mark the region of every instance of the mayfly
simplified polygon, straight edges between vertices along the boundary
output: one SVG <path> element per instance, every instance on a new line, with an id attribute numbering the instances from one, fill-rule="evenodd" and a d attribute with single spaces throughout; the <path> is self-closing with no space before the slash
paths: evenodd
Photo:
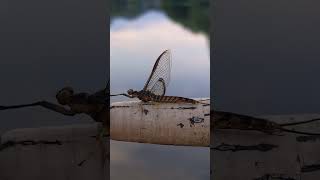
<path id="1" fill-rule="evenodd" d="M 0 106 L 0 110 L 14 109 L 19 108 L 35 106 L 40 106 L 58 113 L 69 116 L 73 116 L 77 114 L 81 114 L 83 113 L 89 115 L 94 121 L 102 123 L 102 130 L 101 128 L 96 136 L 96 138 L 104 149 L 104 146 L 102 140 L 103 137 L 110 137 L 110 122 L 109 99 L 109 80 L 105 88 L 92 94 L 85 93 L 83 92 L 79 93 L 75 93 L 72 87 L 67 87 L 63 88 L 57 92 L 56 97 L 59 104 L 52 103 L 47 101 L 41 101 L 33 103 L 27 104 L 8 106 Z M 109 154 L 105 154 L 105 150 L 103 149 L 103 159 L 109 158 Z M 83 164 L 84 160 L 83 162 L 79 163 L 79 166 Z"/>
<path id="2" fill-rule="evenodd" d="M 171 63 L 171 55 L 170 50 L 166 50 L 158 57 L 154 65 L 150 75 L 148 79 L 145 84 L 143 89 L 139 91 L 135 91 L 131 89 L 127 90 L 127 94 L 123 94 L 111 95 L 112 96 L 123 95 L 130 98 L 137 98 L 144 102 L 150 102 L 148 101 L 167 103 L 190 103 L 195 104 L 201 102 L 188 98 L 181 97 L 175 96 L 165 96 L 166 90 L 168 86 L 170 81 Z"/>
<path id="3" fill-rule="evenodd" d="M 320 135 L 319 133 L 315 133 L 298 131 L 285 128 L 285 127 L 292 126 L 309 123 L 320 120 L 320 118 L 317 118 L 309 120 L 298 122 L 279 124 L 272 121 L 266 119 L 253 117 L 229 112 L 211 110 L 210 115 L 213 121 L 209 124 L 211 125 L 213 129 L 227 129 L 248 130 L 252 130 L 259 131 L 263 132 L 267 134 L 273 134 L 277 132 L 281 132 L 282 131 L 291 133 L 309 135 Z"/>

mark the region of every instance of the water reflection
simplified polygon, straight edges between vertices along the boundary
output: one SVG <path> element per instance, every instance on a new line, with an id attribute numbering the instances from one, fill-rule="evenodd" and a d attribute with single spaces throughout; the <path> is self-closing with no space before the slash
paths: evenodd
<path id="1" fill-rule="evenodd" d="M 171 16 L 174 16 L 173 10 L 171 15 L 165 9 L 165 1 L 148 1 L 150 4 L 139 5 L 140 1 L 133 1 L 138 3 L 125 6 L 119 5 L 118 12 L 113 12 L 110 29 L 110 48 L 111 90 L 112 93 L 119 93 L 126 92 L 129 88 L 141 90 L 151 71 L 156 58 L 166 49 L 170 49 L 172 53 L 172 60 L 171 81 L 166 93 L 168 95 L 173 95 L 189 97 L 209 97 L 210 84 L 209 83 L 210 64 L 209 60 L 209 41 L 205 24 L 200 30 L 198 25 L 194 25 L 195 28 L 188 28 L 188 23 L 184 22 L 188 17 L 185 13 L 191 11 L 187 0 L 185 4 L 177 6 L 183 9 L 180 13 L 180 21 L 174 20 Z M 209 148 L 203 148 L 164 146 L 111 141 L 111 179 L 151 179 L 209 179 Z M 123 97 L 111 98 L 111 102 L 118 101 L 129 100 Z M 123 11 L 128 8 L 135 11 Z M 201 16 L 204 20 L 209 18 Z"/>

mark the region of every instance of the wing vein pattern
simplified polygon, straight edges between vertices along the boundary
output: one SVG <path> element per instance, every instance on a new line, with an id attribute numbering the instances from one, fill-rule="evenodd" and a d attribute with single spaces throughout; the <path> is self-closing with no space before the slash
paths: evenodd
<path id="1" fill-rule="evenodd" d="M 157 95 L 163 96 L 164 95 L 166 91 L 166 87 L 168 87 L 170 81 L 171 63 L 171 54 L 169 50 L 166 50 L 160 55 L 155 63 L 151 73 L 143 89 L 145 91 L 149 91 L 154 94 Z"/>

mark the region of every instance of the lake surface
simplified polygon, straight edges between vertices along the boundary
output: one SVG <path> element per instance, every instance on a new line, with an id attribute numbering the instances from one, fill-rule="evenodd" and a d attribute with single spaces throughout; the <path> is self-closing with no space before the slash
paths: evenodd
<path id="1" fill-rule="evenodd" d="M 187 12 L 191 12 L 192 7 L 188 6 L 188 1 L 184 4 L 177 4 L 175 10 L 163 7 L 160 1 L 154 1 L 154 3 L 146 1 L 138 1 L 142 4 L 134 6 L 135 7 L 122 5 L 117 6 L 120 10 L 111 18 L 110 33 L 110 49 L 111 91 L 113 94 L 126 92 L 130 88 L 137 90 L 141 90 L 151 72 L 153 66 L 158 56 L 166 49 L 170 49 L 172 54 L 172 59 L 171 80 L 168 88 L 166 94 L 187 97 L 210 97 L 210 51 L 209 44 L 208 29 L 203 29 L 188 27 L 188 23 L 184 22 L 192 19 Z M 111 180 L 138 179 L 209 179 L 210 175 L 210 159 L 209 148 L 189 147 L 183 147 L 130 143 L 111 141 Z M 186 14 L 178 16 L 180 21 L 171 16 L 170 11 L 183 13 L 182 9 Z M 111 102 L 130 100 L 124 97 L 116 97 L 111 99 Z"/>

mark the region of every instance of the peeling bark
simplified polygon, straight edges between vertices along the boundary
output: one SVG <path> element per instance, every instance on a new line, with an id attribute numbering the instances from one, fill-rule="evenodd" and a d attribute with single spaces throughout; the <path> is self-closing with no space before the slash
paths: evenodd
<path id="1" fill-rule="evenodd" d="M 181 128 L 185 127 L 184 126 L 184 124 L 183 123 L 180 123 L 176 125 L 179 126 Z"/>
<path id="2" fill-rule="evenodd" d="M 204 122 L 204 118 L 202 118 L 194 116 L 195 117 L 189 118 L 190 123 L 190 127 L 194 127 L 195 125 L 195 124 L 199 123 L 203 123 Z"/>

